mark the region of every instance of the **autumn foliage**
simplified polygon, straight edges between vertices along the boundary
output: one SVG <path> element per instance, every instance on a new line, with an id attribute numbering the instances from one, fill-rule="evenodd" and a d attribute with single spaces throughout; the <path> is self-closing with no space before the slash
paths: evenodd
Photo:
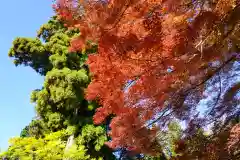
<path id="1" fill-rule="evenodd" d="M 92 75 L 92 80 L 86 91 L 86 98 L 89 100 L 97 99 L 102 106 L 97 111 L 94 117 L 95 124 L 103 123 L 107 117 L 114 115 L 110 125 L 111 129 L 111 136 L 112 140 L 108 143 L 112 148 L 124 147 L 128 149 L 143 153 L 149 153 L 153 154 L 159 152 L 160 147 L 156 144 L 156 133 L 160 129 L 172 118 L 176 118 L 192 122 L 195 105 L 185 105 L 186 97 L 193 92 L 201 95 L 196 97 L 201 97 L 204 90 L 204 83 L 219 72 L 226 64 L 236 59 L 236 54 L 231 54 L 239 51 L 240 7 L 239 1 L 235 0 L 206 0 L 202 1 L 176 0 L 67 0 L 59 0 L 55 3 L 54 7 L 60 19 L 64 20 L 68 27 L 80 28 L 81 34 L 79 37 L 75 37 L 72 41 L 70 50 L 84 50 L 91 46 L 92 41 L 98 43 L 98 53 L 89 55 L 87 63 Z M 154 117 L 157 117 L 157 125 L 151 125 Z M 233 135 L 240 130 L 236 127 L 232 129 Z M 198 123 L 200 125 L 206 124 L 207 118 Z M 209 110 L 214 110 L 217 105 L 212 105 Z M 234 146 L 235 142 L 233 141 L 230 146 Z M 218 61 L 218 65 L 211 65 Z M 211 115 L 213 119 L 219 117 Z"/>

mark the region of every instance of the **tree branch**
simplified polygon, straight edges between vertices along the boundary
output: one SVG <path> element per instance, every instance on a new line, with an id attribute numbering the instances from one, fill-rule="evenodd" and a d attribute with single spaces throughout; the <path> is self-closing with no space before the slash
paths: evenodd
<path id="1" fill-rule="evenodd" d="M 200 86 L 204 84 L 210 79 L 217 73 L 221 71 L 221 69 L 225 67 L 225 66 L 236 58 L 236 56 L 233 56 L 226 61 L 218 68 L 212 73 L 211 74 L 206 76 L 206 79 L 205 79 L 201 82 L 197 84 L 193 87 L 189 89 L 188 89 L 184 92 L 188 92 L 194 89 L 195 89 Z"/>

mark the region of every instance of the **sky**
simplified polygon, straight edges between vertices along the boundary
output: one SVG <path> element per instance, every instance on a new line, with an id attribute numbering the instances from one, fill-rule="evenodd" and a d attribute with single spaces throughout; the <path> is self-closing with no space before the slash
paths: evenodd
<path id="1" fill-rule="evenodd" d="M 23 128 L 28 125 L 31 120 L 35 114 L 34 109 L 34 105 L 30 103 L 30 95 L 33 90 L 41 87 L 43 83 L 43 77 L 34 72 L 30 67 L 23 67 L 25 66 L 16 67 L 8 56 L 8 52 L 10 48 L 15 37 L 34 37 L 36 34 L 36 32 L 42 24 L 46 23 L 53 14 L 51 6 L 52 2 L 51 0 L 4 0 L 1 2 L 0 17 L 0 85 L 0 146 L 1 150 L 7 149 L 8 143 L 8 139 L 14 136 L 18 136 Z"/>

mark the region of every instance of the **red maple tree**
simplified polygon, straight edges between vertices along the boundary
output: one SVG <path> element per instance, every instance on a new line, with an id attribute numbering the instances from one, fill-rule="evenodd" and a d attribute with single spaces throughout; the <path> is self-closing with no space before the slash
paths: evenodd
<path id="1" fill-rule="evenodd" d="M 93 120 L 96 124 L 103 123 L 108 116 L 115 115 L 110 124 L 111 130 L 110 134 L 112 139 L 108 144 L 113 148 L 124 147 L 142 153 L 157 153 L 159 148 L 157 147 L 156 136 L 157 130 L 173 117 L 181 119 L 189 120 L 193 117 L 190 113 L 195 107 L 185 104 L 186 98 L 194 89 L 194 94 L 201 93 L 197 96 L 200 100 L 204 87 L 204 83 L 219 72 L 228 63 L 236 59 L 236 54 L 230 54 L 238 51 L 240 22 L 239 24 L 240 5 L 237 0 L 207 0 L 201 1 L 191 0 L 103 0 L 58 0 L 54 7 L 60 18 L 64 20 L 67 26 L 81 29 L 81 35 L 72 40 L 71 46 L 70 50 L 82 50 L 91 46 L 91 42 L 98 42 L 98 53 L 89 55 L 87 63 L 91 72 L 92 80 L 86 91 L 86 98 L 89 100 L 97 99 L 102 106 L 98 108 Z M 218 62 L 219 66 L 210 65 L 214 62 Z M 151 122 L 154 116 L 158 117 Z M 158 125 L 152 126 L 156 121 Z"/>

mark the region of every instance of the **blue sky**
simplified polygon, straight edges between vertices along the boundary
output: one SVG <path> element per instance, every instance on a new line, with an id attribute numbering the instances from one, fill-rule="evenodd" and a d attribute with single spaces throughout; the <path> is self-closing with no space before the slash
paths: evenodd
<path id="1" fill-rule="evenodd" d="M 21 37 L 32 37 L 36 35 L 36 32 L 42 24 L 48 21 L 48 20 L 53 14 L 51 6 L 52 2 L 51 0 L 3 0 L 1 3 L 0 15 L 1 19 L 0 32 L 0 97 L 0 148 L 3 150 L 7 148 L 8 144 L 8 139 L 14 136 L 18 136 L 21 131 L 31 120 L 34 115 L 34 106 L 30 102 L 30 97 L 31 91 L 42 86 L 43 78 L 41 77 L 30 68 L 28 67 L 15 67 L 11 60 L 8 56 L 8 51 L 14 38 L 18 36 Z"/>

